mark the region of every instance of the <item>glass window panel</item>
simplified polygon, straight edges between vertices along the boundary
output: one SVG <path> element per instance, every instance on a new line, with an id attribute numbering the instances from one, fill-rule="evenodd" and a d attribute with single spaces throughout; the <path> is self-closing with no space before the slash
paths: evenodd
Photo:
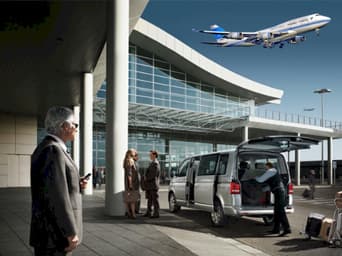
<path id="1" fill-rule="evenodd" d="M 151 52 L 147 51 L 146 50 L 139 47 L 137 47 L 137 53 L 138 55 L 146 57 L 153 58 L 153 54 Z"/>
<path id="2" fill-rule="evenodd" d="M 165 77 L 169 77 L 169 70 L 162 69 L 156 68 L 154 70 L 155 75 L 157 75 Z"/>
<path id="3" fill-rule="evenodd" d="M 186 109 L 193 111 L 199 111 L 200 110 L 199 105 L 195 104 L 191 104 L 187 103 L 186 105 Z"/>
<path id="4" fill-rule="evenodd" d="M 177 66 L 171 65 L 171 70 L 174 71 L 181 73 L 185 73 L 184 72 L 176 67 Z"/>
<path id="5" fill-rule="evenodd" d="M 180 87 L 185 87 L 185 85 L 184 81 L 173 79 L 171 79 L 171 85 L 177 86 Z"/>
<path id="6" fill-rule="evenodd" d="M 186 99 L 187 103 L 194 104 L 195 104 L 199 105 L 200 103 L 200 99 L 199 98 L 191 97 L 186 97 Z"/>
<path id="7" fill-rule="evenodd" d="M 132 86 L 132 88 L 130 85 L 129 90 L 129 94 L 135 94 L 135 90 L 136 88 Z"/>
<path id="8" fill-rule="evenodd" d="M 154 99 L 155 104 L 156 106 L 169 107 L 169 100 L 157 99 L 158 98 Z"/>
<path id="9" fill-rule="evenodd" d="M 136 81 L 136 85 L 139 89 L 140 88 L 152 89 L 152 83 L 150 82 L 138 80 Z"/>
<path id="10" fill-rule="evenodd" d="M 137 65 L 137 70 L 141 72 L 152 74 L 152 68 L 151 66 L 141 65 Z"/>
<path id="11" fill-rule="evenodd" d="M 208 107 L 204 106 L 201 106 L 201 112 L 208 113 L 213 113 L 213 108 Z"/>
<path id="12" fill-rule="evenodd" d="M 136 98 L 136 102 L 138 103 L 152 105 L 152 98 L 147 97 L 137 96 Z"/>
<path id="13" fill-rule="evenodd" d="M 200 164 L 198 170 L 198 176 L 207 175 L 213 175 L 215 174 L 218 157 L 218 155 L 210 155 L 208 156 L 203 156 L 201 159 Z"/>
<path id="14" fill-rule="evenodd" d="M 152 90 L 141 89 L 137 89 L 137 96 L 141 96 L 152 97 Z"/>
<path id="15" fill-rule="evenodd" d="M 155 83 L 154 85 L 154 89 L 159 91 L 168 92 L 169 92 L 169 85 L 164 85 Z"/>
<path id="16" fill-rule="evenodd" d="M 152 75 L 150 74 L 143 73 L 137 72 L 137 79 L 148 81 L 151 81 L 152 83 Z"/>
<path id="17" fill-rule="evenodd" d="M 184 82 L 185 78 L 185 73 L 171 72 L 171 76 L 176 79 L 181 80 L 183 80 Z"/>
<path id="18" fill-rule="evenodd" d="M 166 77 L 154 76 L 154 81 L 158 83 L 165 84 L 169 85 L 167 84 L 169 84 L 169 77 Z"/>
<path id="19" fill-rule="evenodd" d="M 171 96 L 167 93 L 164 93 L 155 91 L 154 94 L 156 98 L 163 99 L 169 99 L 170 97 Z"/>
<path id="20" fill-rule="evenodd" d="M 184 96 L 181 95 L 171 94 L 171 99 L 172 101 L 185 102 L 185 100 Z"/>
<path id="21" fill-rule="evenodd" d="M 136 63 L 144 65 L 151 65 L 152 67 L 153 63 L 153 60 L 149 58 L 146 58 L 139 56 L 136 58 Z"/>
<path id="22" fill-rule="evenodd" d="M 135 79 L 133 79 L 129 78 L 129 86 L 135 86 Z"/>
<path id="23" fill-rule="evenodd" d="M 132 45 L 129 46 L 129 51 L 130 55 L 133 54 L 135 54 L 136 50 L 136 47 Z"/>
<path id="24" fill-rule="evenodd" d="M 161 68 L 162 69 L 169 70 L 170 68 L 170 64 L 166 62 L 158 60 L 155 60 L 155 67 Z"/>
<path id="25" fill-rule="evenodd" d="M 213 107 L 213 101 L 211 100 L 201 99 L 201 105 L 206 106 Z"/>
<path id="26" fill-rule="evenodd" d="M 228 161 L 228 154 L 223 154 L 225 155 L 221 155 L 220 158 L 218 169 L 218 175 L 224 175 L 226 173 Z"/>
<path id="27" fill-rule="evenodd" d="M 174 86 L 171 87 L 171 92 L 174 93 L 180 94 L 184 95 L 185 93 L 185 92 L 184 88 L 181 88 Z"/>
<path id="28" fill-rule="evenodd" d="M 196 97 L 200 97 L 200 91 L 198 90 L 187 89 L 186 92 L 187 95 L 190 96 Z"/>
<path id="29" fill-rule="evenodd" d="M 180 102 L 176 102 L 172 101 L 171 104 L 171 106 L 172 108 L 185 109 L 185 104 Z"/>

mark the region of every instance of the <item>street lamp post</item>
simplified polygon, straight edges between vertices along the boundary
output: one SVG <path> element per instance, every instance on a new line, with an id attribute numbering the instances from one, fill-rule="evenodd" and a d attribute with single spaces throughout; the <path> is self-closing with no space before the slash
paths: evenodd
<path id="1" fill-rule="evenodd" d="M 321 127 L 324 127 L 324 107 L 323 96 L 325 93 L 329 93 L 333 91 L 332 90 L 325 88 L 321 88 L 323 89 L 318 89 L 314 90 L 314 93 L 317 93 L 321 95 L 321 121 L 320 123 Z M 324 143 L 322 139 L 321 146 L 321 184 L 324 184 Z"/>

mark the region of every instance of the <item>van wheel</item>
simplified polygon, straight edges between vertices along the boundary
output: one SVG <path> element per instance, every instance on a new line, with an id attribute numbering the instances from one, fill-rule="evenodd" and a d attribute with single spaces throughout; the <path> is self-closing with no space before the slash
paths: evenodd
<path id="1" fill-rule="evenodd" d="M 269 226 L 273 224 L 274 220 L 274 215 L 267 215 L 263 217 L 263 222 L 264 220 L 265 225 Z"/>
<path id="2" fill-rule="evenodd" d="M 177 204 L 176 198 L 174 194 L 175 193 L 170 193 L 169 198 L 169 208 L 170 212 L 175 213 L 180 210 L 181 207 L 178 205 Z"/>
<path id="3" fill-rule="evenodd" d="M 214 227 L 220 227 L 224 226 L 225 222 L 225 217 L 224 213 L 223 208 L 219 200 L 217 199 L 215 200 L 214 201 L 214 208 L 212 213 L 211 211 L 211 222 Z"/>

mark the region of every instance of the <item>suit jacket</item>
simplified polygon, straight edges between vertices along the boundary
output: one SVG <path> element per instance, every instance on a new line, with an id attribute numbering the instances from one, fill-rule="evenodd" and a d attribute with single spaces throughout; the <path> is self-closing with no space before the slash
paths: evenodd
<path id="1" fill-rule="evenodd" d="M 152 160 L 149 166 L 146 170 L 145 174 L 144 183 L 145 190 L 158 190 L 159 188 L 159 183 L 160 169 L 160 165 L 157 159 L 156 158 L 153 162 Z"/>
<path id="2" fill-rule="evenodd" d="M 47 135 L 35 150 L 31 157 L 31 183 L 32 211 L 30 237 L 30 245 L 34 247 L 45 248 L 54 248 L 63 249 L 68 246 L 67 236 L 77 235 L 82 241 L 82 203 L 79 172 L 77 167 L 71 158 L 54 137 Z"/>

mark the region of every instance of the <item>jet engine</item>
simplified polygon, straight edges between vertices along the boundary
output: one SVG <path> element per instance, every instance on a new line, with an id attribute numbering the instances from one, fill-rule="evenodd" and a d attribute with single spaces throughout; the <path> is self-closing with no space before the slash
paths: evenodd
<path id="1" fill-rule="evenodd" d="M 264 33 L 260 33 L 258 36 L 258 38 L 264 40 L 268 40 L 273 38 L 273 34 L 270 32 L 262 32 Z"/>
<path id="2" fill-rule="evenodd" d="M 240 32 L 231 32 L 228 37 L 231 39 L 242 39 L 243 38 L 243 34 Z"/>
<path id="3" fill-rule="evenodd" d="M 305 38 L 304 36 L 296 36 L 292 38 L 291 38 L 289 42 L 289 43 L 294 44 L 301 42 L 302 42 L 306 39 Z"/>

